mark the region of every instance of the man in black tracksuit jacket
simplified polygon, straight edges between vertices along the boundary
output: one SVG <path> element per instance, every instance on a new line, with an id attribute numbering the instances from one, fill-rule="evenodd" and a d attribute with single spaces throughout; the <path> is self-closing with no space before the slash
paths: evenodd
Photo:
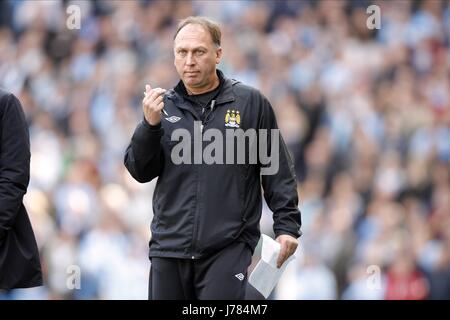
<path id="1" fill-rule="evenodd" d="M 42 276 L 38 249 L 32 228 L 25 208 L 22 201 L 27 189 L 29 181 L 30 159 L 30 149 L 28 129 L 24 114 L 19 100 L 12 94 L 0 88 L 0 289 L 6 289 L 34 287 L 42 285 Z"/>
<path id="2" fill-rule="evenodd" d="M 158 177 L 153 199 L 154 216 L 151 227 L 150 256 L 152 263 L 149 285 L 149 297 L 155 299 L 244 299 L 247 282 L 247 270 L 260 235 L 259 225 L 262 209 L 261 184 L 267 202 L 273 213 L 275 234 L 283 249 L 279 259 L 279 266 L 296 250 L 301 224 L 293 162 L 280 135 L 276 150 L 270 135 L 265 141 L 268 145 L 268 155 L 272 147 L 277 154 L 278 170 L 273 174 L 261 175 L 261 170 L 267 163 L 251 163 L 247 156 L 245 164 L 236 161 L 237 148 L 234 149 L 233 162 L 220 161 L 205 163 L 204 159 L 196 160 L 195 150 L 200 142 L 201 150 L 205 150 L 210 142 L 195 139 L 213 129 L 223 137 L 223 152 L 227 154 L 226 144 L 231 141 L 225 130 L 245 130 L 277 129 L 276 119 L 270 103 L 260 92 L 235 80 L 227 79 L 215 66 L 221 59 L 220 30 L 216 24 L 205 18 L 191 17 L 180 22 L 174 41 L 175 64 L 181 80 L 173 90 L 167 90 L 146 86 L 146 96 L 143 101 L 144 119 L 138 126 L 126 151 L 124 162 L 129 172 L 137 181 L 144 183 Z M 191 136 L 189 140 L 173 139 L 181 131 Z M 174 154 L 182 157 L 185 161 L 174 160 Z M 249 141 L 246 145 L 249 151 Z"/>

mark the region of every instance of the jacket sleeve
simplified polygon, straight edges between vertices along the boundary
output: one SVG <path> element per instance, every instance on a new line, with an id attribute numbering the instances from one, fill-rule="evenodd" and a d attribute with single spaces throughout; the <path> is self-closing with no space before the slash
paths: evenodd
<path id="1" fill-rule="evenodd" d="M 7 232 L 12 226 L 18 213 L 28 186 L 30 175 L 30 150 L 29 133 L 24 113 L 20 101 L 12 94 L 7 94 L 2 97 L 0 101 L 0 243 L 5 236 Z"/>
<path id="2" fill-rule="evenodd" d="M 272 107 L 269 101 L 261 94 L 258 99 L 261 106 L 259 120 L 259 129 L 267 129 L 267 149 L 266 154 L 271 156 L 272 148 L 274 152 L 270 160 L 278 163 L 278 170 L 268 170 L 265 175 L 261 172 L 265 168 L 276 165 L 272 163 L 266 164 L 260 162 L 262 185 L 266 202 L 273 213 L 273 218 L 274 222 L 273 229 L 276 237 L 283 234 L 293 235 L 296 239 L 301 236 L 301 214 L 298 207 L 298 198 L 296 177 L 293 162 L 284 141 L 278 128 L 276 118 Z M 278 130 L 279 136 L 274 142 L 278 140 L 278 149 L 272 142 L 272 137 L 277 138 L 274 134 L 272 130 Z"/>
<path id="3" fill-rule="evenodd" d="M 124 161 L 125 166 L 134 179 L 141 183 L 149 182 L 160 174 L 163 167 L 163 154 L 160 142 L 163 132 L 161 125 L 151 126 L 144 118 L 141 123 L 136 128 L 129 145 L 126 150 Z"/>

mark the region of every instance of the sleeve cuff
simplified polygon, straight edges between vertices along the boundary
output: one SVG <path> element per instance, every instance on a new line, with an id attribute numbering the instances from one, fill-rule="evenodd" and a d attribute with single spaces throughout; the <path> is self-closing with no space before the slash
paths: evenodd
<path id="1" fill-rule="evenodd" d="M 278 231 L 274 231 L 275 235 L 276 238 L 281 235 L 289 235 L 294 237 L 295 238 L 300 238 L 302 235 L 303 234 L 301 230 L 298 230 L 298 232 L 294 232 L 283 230 L 276 230 Z"/>
<path id="2" fill-rule="evenodd" d="M 145 118 L 144 116 L 143 119 L 143 124 L 146 128 L 151 130 L 154 131 L 160 130 L 162 126 L 160 121 L 159 123 L 155 125 L 151 125 Z"/>

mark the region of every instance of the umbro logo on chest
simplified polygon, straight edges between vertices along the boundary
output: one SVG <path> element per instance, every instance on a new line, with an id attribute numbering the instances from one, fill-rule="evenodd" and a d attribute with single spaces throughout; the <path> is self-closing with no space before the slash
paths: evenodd
<path id="1" fill-rule="evenodd" d="M 166 119 L 166 120 L 172 123 L 174 123 L 178 122 L 181 118 L 176 116 L 172 116 L 164 119 Z"/>

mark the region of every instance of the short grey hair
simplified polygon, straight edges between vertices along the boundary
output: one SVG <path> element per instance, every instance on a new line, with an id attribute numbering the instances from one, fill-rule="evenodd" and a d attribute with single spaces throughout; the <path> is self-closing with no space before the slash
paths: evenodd
<path id="1" fill-rule="evenodd" d="M 181 29 L 190 24 L 197 24 L 203 27 L 207 31 L 208 31 L 211 36 L 213 42 L 216 46 L 220 47 L 221 43 L 221 31 L 219 25 L 214 21 L 208 18 L 200 16 L 189 16 L 178 23 L 177 29 L 174 36 L 174 40 Z"/>

